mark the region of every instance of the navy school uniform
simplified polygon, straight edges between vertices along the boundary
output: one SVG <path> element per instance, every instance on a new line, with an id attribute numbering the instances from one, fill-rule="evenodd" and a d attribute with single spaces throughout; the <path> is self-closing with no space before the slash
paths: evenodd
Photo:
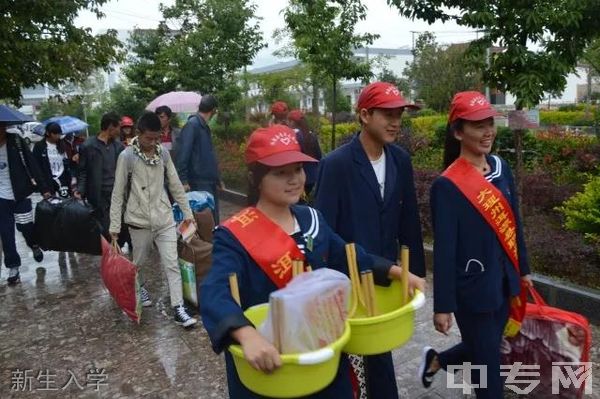
<path id="1" fill-rule="evenodd" d="M 410 250 L 410 271 L 419 276 L 425 277 L 425 265 L 420 220 L 415 189 L 412 166 L 409 154 L 397 145 L 384 145 L 386 174 L 383 199 L 373 167 L 359 139 L 359 133 L 348 143 L 338 148 L 325 157 L 320 163 L 315 196 L 315 207 L 321 211 L 329 224 L 344 240 L 358 243 L 368 251 L 395 262 L 398 257 L 400 245 L 407 245 Z M 379 399 L 397 398 L 397 388 L 391 353 L 365 357 L 365 370 L 367 374 L 369 397 Z"/>
<path id="2" fill-rule="evenodd" d="M 268 302 L 270 293 L 277 290 L 276 286 L 254 261 L 240 243 L 227 228 L 220 226 L 214 232 L 212 268 L 202 283 L 200 293 L 201 314 L 204 325 L 209 335 L 213 349 L 217 353 L 225 352 L 226 365 L 230 399 L 262 398 L 242 385 L 230 354 L 225 348 L 235 342 L 230 335 L 231 331 L 244 326 L 253 325 L 243 316 L 243 310 L 254 305 Z M 326 266 L 348 274 L 345 250 L 345 242 L 331 230 L 319 212 L 306 206 L 295 205 L 290 208 L 298 223 L 300 231 L 292 235 L 301 251 L 305 254 L 306 262 L 315 269 Z M 323 390 L 308 397 L 310 398 L 335 399 L 352 398 L 352 389 L 349 376 L 349 364 L 346 356 L 342 355 L 337 375 L 333 382 Z M 361 247 L 356 246 L 357 260 L 361 270 L 371 269 L 374 273 L 375 282 L 380 285 L 390 284 L 387 275 L 393 262 L 366 253 Z M 231 272 L 237 273 L 240 292 L 241 308 L 235 302 L 230 293 L 228 277 Z M 265 245 L 277 245 L 277 242 L 265 242 Z"/>
<path id="3" fill-rule="evenodd" d="M 493 230 L 468 200 L 449 179 L 440 176 L 434 182 L 431 189 L 431 206 L 434 231 L 434 313 L 454 313 L 461 333 L 462 342 L 454 347 L 439 354 L 440 363 L 445 368 L 449 365 L 460 365 L 464 362 L 488 366 L 488 390 L 477 390 L 477 398 L 502 398 L 502 381 L 500 377 L 500 345 L 504 328 L 508 318 L 509 297 L 518 295 L 520 290 L 520 278 Z M 507 163 L 497 156 L 487 156 L 492 170 L 484 177 L 501 191 L 509 203 L 516 218 L 517 230 L 517 242 L 521 275 L 530 274 L 513 177 Z M 474 373 L 475 383 L 478 376 Z"/>

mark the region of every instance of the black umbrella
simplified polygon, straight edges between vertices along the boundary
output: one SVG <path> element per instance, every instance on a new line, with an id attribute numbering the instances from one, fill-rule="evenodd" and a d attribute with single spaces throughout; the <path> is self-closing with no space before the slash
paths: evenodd
<path id="1" fill-rule="evenodd" d="M 4 105 L 0 105 L 0 123 L 7 125 L 21 124 L 26 122 L 33 121 L 32 118 L 8 106 Z"/>

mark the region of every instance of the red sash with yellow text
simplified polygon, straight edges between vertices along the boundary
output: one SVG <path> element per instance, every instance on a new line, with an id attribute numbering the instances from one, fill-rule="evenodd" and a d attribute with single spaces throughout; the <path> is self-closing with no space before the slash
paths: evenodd
<path id="1" fill-rule="evenodd" d="M 247 207 L 222 224 L 234 235 L 253 259 L 279 289 L 285 287 L 292 278 L 292 260 L 304 260 L 304 256 L 298 247 L 294 239 L 255 207 Z"/>
<path id="2" fill-rule="evenodd" d="M 518 258 L 517 237 L 517 228 L 515 216 L 509 203 L 501 191 L 488 181 L 464 158 L 459 158 L 445 170 L 442 175 L 452 181 L 461 192 L 477 210 L 495 233 L 498 239 L 520 278 L 520 270 Z M 521 324 L 524 318 L 527 299 L 527 290 L 521 279 L 521 290 L 520 295 L 511 299 L 509 319 L 503 335 L 513 337 L 519 332 Z"/>

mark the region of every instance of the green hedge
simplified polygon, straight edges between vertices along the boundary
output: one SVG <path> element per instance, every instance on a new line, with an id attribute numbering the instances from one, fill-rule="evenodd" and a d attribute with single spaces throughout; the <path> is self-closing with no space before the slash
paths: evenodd
<path id="1" fill-rule="evenodd" d="M 343 140 L 352 135 L 360 130 L 360 125 L 356 122 L 351 123 L 346 123 L 336 124 L 336 146 L 338 146 Z M 331 151 L 331 140 L 332 124 L 323 124 L 319 133 L 319 140 L 323 154 L 327 153 Z"/>
<path id="2" fill-rule="evenodd" d="M 237 121 L 226 125 L 217 124 L 211 128 L 212 134 L 218 138 L 223 141 L 233 141 L 239 143 L 245 142 L 246 140 L 254 130 L 260 127 L 260 125 L 256 123 L 249 123 Z"/>
<path id="3" fill-rule="evenodd" d="M 593 126 L 593 117 L 592 113 L 588 113 L 587 117 L 585 111 L 542 111 L 540 114 L 540 124 L 546 126 L 552 125 L 571 126 Z"/>

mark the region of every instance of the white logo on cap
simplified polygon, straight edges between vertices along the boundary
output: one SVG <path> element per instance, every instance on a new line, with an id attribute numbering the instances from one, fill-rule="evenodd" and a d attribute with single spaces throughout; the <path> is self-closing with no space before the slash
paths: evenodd
<path id="1" fill-rule="evenodd" d="M 277 145 L 278 142 L 286 146 L 288 146 L 291 144 L 298 144 L 295 135 L 293 135 L 287 132 L 280 132 L 271 138 L 270 145 L 272 146 Z"/>
<path id="2" fill-rule="evenodd" d="M 472 107 L 476 105 L 486 105 L 487 103 L 487 101 L 485 97 L 483 96 L 479 96 L 474 98 L 470 101 L 469 105 Z"/>
<path id="3" fill-rule="evenodd" d="M 395 96 L 400 96 L 400 92 L 396 87 L 392 86 L 390 86 L 385 90 L 385 94 L 388 95 L 392 94 Z"/>

